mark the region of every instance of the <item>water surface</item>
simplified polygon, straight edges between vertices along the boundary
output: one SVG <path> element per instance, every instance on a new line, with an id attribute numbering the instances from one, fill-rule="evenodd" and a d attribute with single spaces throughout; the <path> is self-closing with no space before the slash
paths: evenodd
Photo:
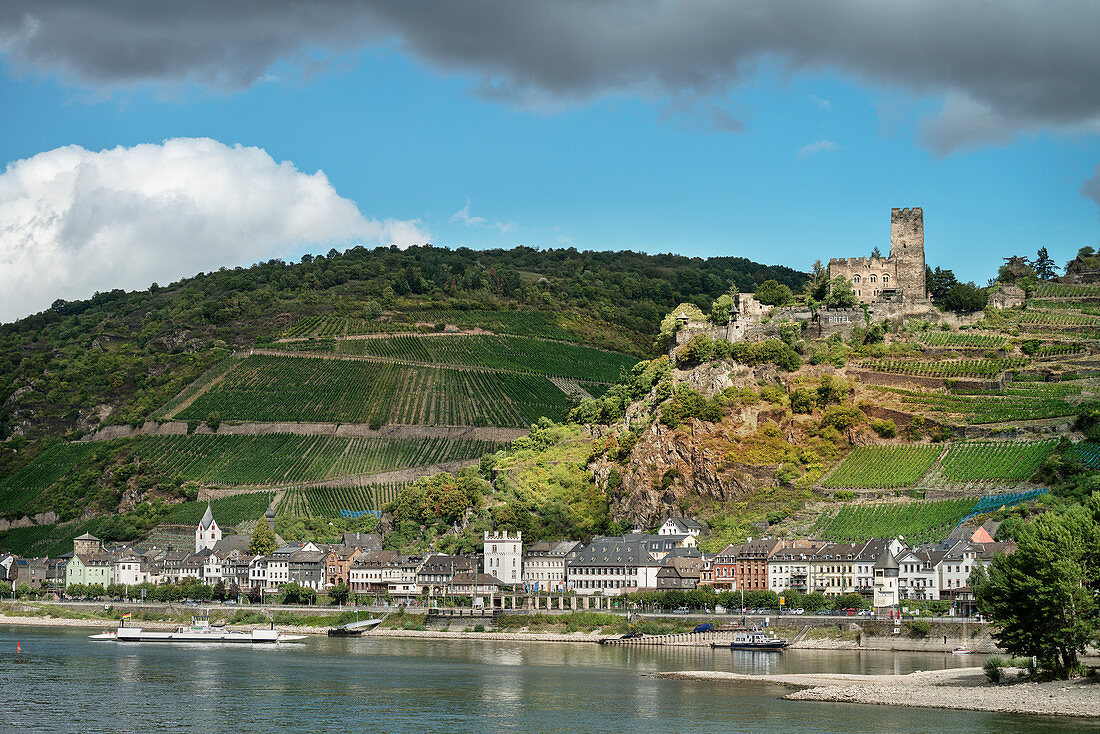
<path id="1" fill-rule="evenodd" d="M 980 664 L 981 656 L 959 657 L 951 654 L 792 650 L 779 654 L 693 648 L 622 647 L 587 644 L 381 638 L 341 639 L 311 638 L 303 643 L 268 647 L 205 645 L 124 644 L 86 639 L 95 630 L 0 626 L 0 731 L 265 732 L 368 731 L 393 732 L 765 732 L 779 734 L 795 732 L 983 734 L 1100 730 L 1100 722 L 998 714 L 779 700 L 787 689 L 772 685 L 662 680 L 647 675 L 659 671 L 696 669 L 759 673 L 808 672 L 899 673 Z"/>

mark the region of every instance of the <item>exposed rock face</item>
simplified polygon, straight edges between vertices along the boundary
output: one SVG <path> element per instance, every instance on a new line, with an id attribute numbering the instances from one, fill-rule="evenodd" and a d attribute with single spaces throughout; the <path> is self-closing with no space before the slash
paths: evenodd
<path id="1" fill-rule="evenodd" d="M 674 430 L 654 422 L 641 437 L 628 460 L 619 488 L 609 491 L 612 519 L 630 521 L 642 526 L 653 526 L 670 514 L 678 514 L 698 504 L 700 498 L 728 502 L 742 497 L 755 487 L 773 486 L 777 483 L 775 467 L 752 466 L 730 461 L 732 427 L 728 423 L 714 424 L 691 421 Z M 607 459 L 601 459 L 592 467 L 600 486 L 607 487 L 612 468 L 619 469 Z"/>

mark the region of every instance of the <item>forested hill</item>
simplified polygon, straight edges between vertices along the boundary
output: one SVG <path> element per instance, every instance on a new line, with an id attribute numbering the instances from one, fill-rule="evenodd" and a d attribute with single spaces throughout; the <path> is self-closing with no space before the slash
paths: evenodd
<path id="1" fill-rule="evenodd" d="M 343 253 L 303 257 L 299 264 L 273 260 L 247 268 L 225 269 L 137 292 L 111 291 L 84 301 L 56 301 L 49 310 L 0 327 L 0 439 L 13 439 L 0 454 L 0 476 L 25 438 L 77 434 L 103 424 L 135 423 L 144 419 L 231 351 L 269 342 L 306 317 L 331 315 L 360 319 L 396 318 L 412 321 L 464 321 L 454 315 L 478 314 L 465 320 L 470 326 L 493 325 L 493 312 L 534 311 L 544 335 L 639 356 L 649 354 L 663 314 L 680 302 L 695 302 L 707 310 L 712 299 L 733 287 L 745 292 L 770 279 L 800 289 L 806 275 L 787 267 L 762 265 L 743 258 L 693 258 L 625 252 L 579 252 L 574 249 L 451 250 L 428 246 L 405 249 L 356 247 Z"/>

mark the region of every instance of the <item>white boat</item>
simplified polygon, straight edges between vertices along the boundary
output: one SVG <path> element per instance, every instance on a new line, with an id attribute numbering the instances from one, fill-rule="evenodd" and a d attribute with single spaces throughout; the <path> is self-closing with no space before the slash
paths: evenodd
<path id="1" fill-rule="evenodd" d="M 212 627 L 206 618 L 195 618 L 190 625 L 181 625 L 175 631 L 147 630 L 140 627 L 121 626 L 116 630 L 90 635 L 91 640 L 111 640 L 121 642 L 203 643 L 224 643 L 269 644 L 304 640 L 306 635 L 289 635 L 274 629 L 256 629 L 249 631 L 231 631 L 221 627 Z"/>
<path id="2" fill-rule="evenodd" d="M 954 654 L 970 654 L 971 652 L 967 647 L 962 646 L 954 648 L 951 652 Z"/>
<path id="3" fill-rule="evenodd" d="M 735 633 L 733 641 L 728 643 L 712 643 L 712 648 L 728 648 L 736 650 L 781 651 L 790 645 L 789 641 L 757 630 L 748 631 Z"/>

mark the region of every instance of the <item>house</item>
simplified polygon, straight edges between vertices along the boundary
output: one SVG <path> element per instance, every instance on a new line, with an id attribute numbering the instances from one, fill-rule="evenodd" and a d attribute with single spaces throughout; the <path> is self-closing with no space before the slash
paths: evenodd
<path id="1" fill-rule="evenodd" d="M 517 584 L 522 581 L 522 532 L 518 531 L 514 533 L 485 531 L 483 542 L 483 573 L 496 577 L 506 583 Z"/>
<path id="2" fill-rule="evenodd" d="M 66 565 L 66 587 L 76 584 L 85 585 L 96 584 L 106 586 L 114 582 L 114 566 L 113 559 L 105 553 L 100 551 L 89 554 L 75 554 Z"/>
<path id="3" fill-rule="evenodd" d="M 114 560 L 114 573 L 115 583 L 127 586 L 134 586 L 148 582 L 148 565 L 144 557 L 132 550 L 126 550 L 119 553 Z"/>
<path id="4" fill-rule="evenodd" d="M 768 571 L 768 560 L 773 553 L 785 544 L 780 538 L 760 538 L 754 539 L 750 537 L 744 544 L 728 546 L 717 554 L 714 565 L 715 573 L 715 585 L 732 590 L 764 590 L 769 588 Z"/>
<path id="5" fill-rule="evenodd" d="M 657 574 L 663 563 L 649 551 L 645 538 L 652 538 L 656 536 L 645 536 L 641 539 L 636 539 L 637 533 L 626 536 L 596 538 L 588 546 L 578 547 L 566 556 L 566 583 L 568 589 L 584 595 L 594 594 L 613 595 L 641 589 L 655 589 L 657 585 Z"/>
<path id="6" fill-rule="evenodd" d="M 823 542 L 796 541 L 792 544 L 776 549 L 767 560 L 767 577 L 768 589 L 777 593 L 788 589 L 808 594 L 810 562 L 814 554 L 827 544 Z"/>
<path id="7" fill-rule="evenodd" d="M 432 596 L 445 594 L 455 574 L 475 572 L 477 564 L 474 559 L 461 556 L 454 556 L 443 554 L 434 554 L 427 557 L 418 569 L 416 577 L 416 585 Z"/>
<path id="8" fill-rule="evenodd" d="M 287 544 L 271 553 L 267 560 L 268 586 L 280 587 L 291 582 L 295 582 L 304 587 L 319 591 L 325 588 L 327 576 L 327 553 L 313 542 Z"/>
<path id="9" fill-rule="evenodd" d="M 381 567 L 381 581 L 390 595 L 408 599 L 419 595 L 421 591 L 417 581 L 418 572 L 426 561 L 426 557 L 422 555 L 399 555 Z"/>
<path id="10" fill-rule="evenodd" d="M 195 531 L 195 553 L 198 553 L 205 549 L 213 549 L 216 545 L 218 541 L 222 539 L 222 530 L 215 520 L 212 514 L 211 505 L 208 503 L 206 510 Z"/>
<path id="11" fill-rule="evenodd" d="M 364 551 L 359 546 L 339 544 L 328 544 L 321 549 L 326 552 L 327 580 L 329 587 L 344 584 L 349 584 L 349 572 L 351 565 Z"/>
<path id="12" fill-rule="evenodd" d="M 697 521 L 691 518 L 684 517 L 670 516 L 665 521 L 658 530 L 658 535 L 690 535 L 697 538 L 705 528 Z"/>
<path id="13" fill-rule="evenodd" d="M 34 558 L 30 559 L 16 558 L 11 566 L 8 577 L 14 587 L 25 583 L 33 589 L 40 589 L 47 585 L 48 559 L 44 558 Z"/>
<path id="14" fill-rule="evenodd" d="M 701 568 L 703 564 L 702 558 L 698 557 L 679 556 L 667 560 L 658 571 L 656 578 L 656 588 L 661 591 L 675 589 L 682 590 L 689 590 L 694 589 L 699 585 Z"/>
<path id="15" fill-rule="evenodd" d="M 397 552 L 390 550 L 380 550 L 362 554 L 349 566 L 349 585 L 353 594 L 377 594 L 386 592 L 386 588 L 382 581 L 382 568 L 398 556 Z"/>
<path id="16" fill-rule="evenodd" d="M 471 597 L 474 608 L 492 606 L 494 598 L 500 595 L 510 587 L 499 579 L 489 574 L 465 572 L 455 575 L 449 586 L 450 594 Z"/>
<path id="17" fill-rule="evenodd" d="M 934 600 L 939 599 L 939 594 L 936 571 L 936 567 L 943 556 L 922 548 L 904 550 L 897 558 L 899 569 L 898 591 L 900 600 Z"/>
<path id="18" fill-rule="evenodd" d="M 566 580 L 565 557 L 581 544 L 577 541 L 541 541 L 530 546 L 524 551 L 522 563 L 523 575 L 522 580 L 526 589 L 533 593 L 544 591 L 564 591 Z"/>

